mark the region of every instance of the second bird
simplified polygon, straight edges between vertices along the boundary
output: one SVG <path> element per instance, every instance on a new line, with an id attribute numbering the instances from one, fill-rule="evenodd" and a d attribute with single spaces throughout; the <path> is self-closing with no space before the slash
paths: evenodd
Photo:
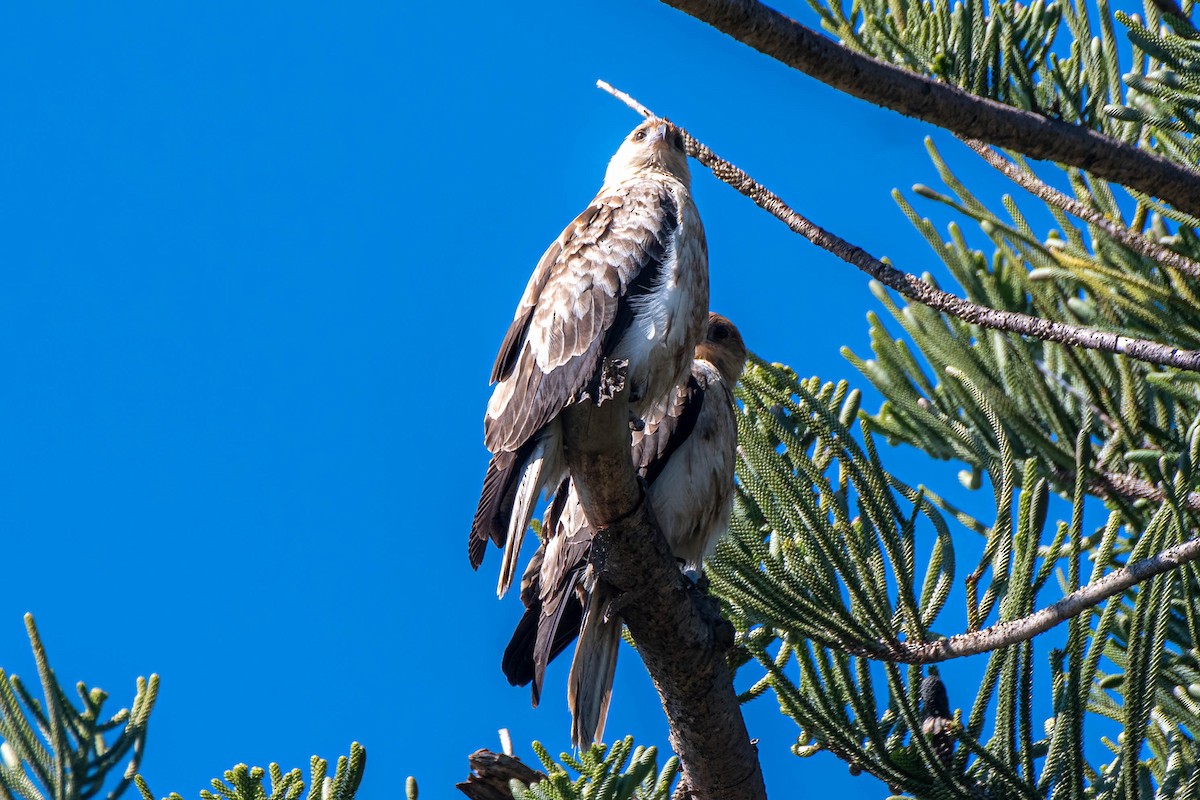
<path id="1" fill-rule="evenodd" d="M 696 574 L 728 526 L 733 494 L 737 446 L 735 405 L 732 393 L 748 354 L 737 328 L 722 316 L 710 313 L 706 338 L 697 346 L 689 377 L 677 387 L 668 403 L 647 414 L 645 428 L 633 436 L 633 462 L 648 485 L 648 498 L 655 517 L 675 556 L 686 570 Z M 579 639 L 569 677 L 568 700 L 573 716 L 572 742 L 582 748 L 603 736 L 623 622 L 611 605 L 614 596 L 588 572 L 587 563 L 593 535 L 571 484 L 556 493 L 543 522 L 544 541 L 525 572 L 520 592 L 526 611 L 504 655 L 502 667 L 512 685 L 532 684 L 533 703 L 538 705 L 546 665 L 578 635 Z"/>

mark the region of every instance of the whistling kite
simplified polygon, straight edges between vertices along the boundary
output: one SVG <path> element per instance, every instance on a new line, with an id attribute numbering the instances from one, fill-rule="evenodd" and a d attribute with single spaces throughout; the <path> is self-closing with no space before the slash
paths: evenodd
<path id="1" fill-rule="evenodd" d="M 674 387 L 685 379 L 694 347 L 703 335 L 708 301 L 707 249 L 703 227 L 690 194 L 690 175 L 681 131 L 663 119 L 648 119 L 631 132 L 610 161 L 600 193 L 545 252 L 529 281 L 495 363 L 491 378 L 496 385 L 485 416 L 485 443 L 492 454 L 470 536 L 469 555 L 473 568 L 482 562 L 488 538 L 505 549 L 497 593 L 503 596 L 516 572 L 518 553 L 535 505 L 544 488 L 553 490 L 567 479 L 559 415 L 567 406 L 581 401 L 600 402 L 603 390 L 598 381 L 606 360 L 627 360 L 625 379 L 632 417 L 640 417 L 652 406 L 666 402 Z"/>

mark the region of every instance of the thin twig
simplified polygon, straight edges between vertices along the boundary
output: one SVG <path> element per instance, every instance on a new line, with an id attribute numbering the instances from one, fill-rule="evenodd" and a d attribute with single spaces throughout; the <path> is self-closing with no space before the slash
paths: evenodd
<path id="1" fill-rule="evenodd" d="M 1146 481 L 1123 474 L 1110 472 L 1101 472 L 1097 474 L 1085 476 L 1085 487 L 1088 492 L 1103 499 L 1120 498 L 1131 500 L 1143 499 L 1162 503 L 1166 498 L 1161 489 Z M 1189 511 L 1200 511 L 1200 492 L 1189 492 L 1179 498 L 1183 508 Z M 1055 478 L 1063 483 L 1074 483 L 1075 473 L 1063 470 L 1054 470 Z"/>
<path id="2" fill-rule="evenodd" d="M 1077 124 L 1070 124 L 974 95 L 957 87 L 850 50 L 755 0 L 662 0 L 672 6 L 779 61 L 841 91 L 872 103 L 939 126 L 962 136 L 979 139 L 1042 160 L 1049 160 L 1078 167 L 1109 181 L 1134 188 L 1161 199 L 1190 214 L 1200 217 L 1200 174 L 1184 166 Z"/>
<path id="3" fill-rule="evenodd" d="M 1000 154 L 980 140 L 963 137 L 964 143 L 978 154 L 990 165 L 1019 185 L 1045 202 L 1090 224 L 1105 231 L 1110 237 L 1137 253 L 1192 277 L 1200 278 L 1200 264 L 1151 240 L 1145 236 L 1112 221 L 1097 210 L 1084 204 L 1044 183 L 1033 173 L 1004 158 Z"/>
<path id="4" fill-rule="evenodd" d="M 617 89 L 607 82 L 603 80 L 597 80 L 597 86 L 620 100 L 639 114 L 646 118 L 655 116 L 652 111 L 638 101 L 626 92 Z"/>
<path id="5" fill-rule="evenodd" d="M 822 228 L 796 212 L 778 197 L 731 163 L 722 159 L 680 127 L 688 153 L 710 169 L 716 177 L 742 193 L 788 226 L 792 231 L 854 266 L 913 301 L 986 329 L 998 330 L 1070 346 L 1124 355 L 1140 361 L 1200 372 L 1200 351 L 1179 349 L 1155 342 L 1044 319 L 1017 312 L 1003 311 L 982 306 L 931 286 L 914 275 L 902 272 Z M 652 112 L 624 93 L 618 93 L 605 81 L 598 81 L 597 86 L 622 100 L 643 115 L 653 116 Z"/>
<path id="6" fill-rule="evenodd" d="M 864 646 L 860 643 L 849 644 L 846 649 L 883 660 L 911 664 L 935 663 L 954 658 L 985 653 L 1028 640 L 1148 579 L 1177 568 L 1200 557 L 1200 538 L 1194 538 L 1173 546 L 1156 555 L 1115 570 L 1048 607 L 1022 618 L 998 623 L 982 630 L 956 635 L 947 639 L 919 644 L 895 641 L 883 641 Z"/>

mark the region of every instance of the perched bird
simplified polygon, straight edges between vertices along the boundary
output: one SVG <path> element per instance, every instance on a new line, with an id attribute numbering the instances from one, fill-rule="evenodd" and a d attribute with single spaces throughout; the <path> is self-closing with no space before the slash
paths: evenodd
<path id="1" fill-rule="evenodd" d="M 733 389 L 743 369 L 747 352 L 737 328 L 722 316 L 711 313 L 705 339 L 697 346 L 689 377 L 678 386 L 669 401 L 647 414 L 644 429 L 633 434 L 634 465 L 648 485 L 648 500 L 662 531 L 682 567 L 696 574 L 728 526 L 733 493 L 737 440 Z M 582 748 L 603 735 L 622 627 L 620 616 L 609 606 L 614 597 L 588 573 L 587 564 L 593 534 L 569 480 L 550 503 L 542 527 L 545 540 L 526 569 L 520 593 L 527 608 L 504 654 L 502 668 L 513 685 L 532 684 L 533 704 L 539 703 L 545 668 L 575 637 L 579 637 L 569 679 L 568 698 L 573 717 L 572 742 Z"/>
<path id="2" fill-rule="evenodd" d="M 626 360 L 625 384 L 632 417 L 639 418 L 652 406 L 663 402 L 687 374 L 692 351 L 703 334 L 708 298 L 707 247 L 703 227 L 690 193 L 690 175 L 681 132 L 666 120 L 651 118 L 632 130 L 611 159 L 598 195 L 546 250 L 530 279 L 496 359 L 491 378 L 496 385 L 485 415 L 485 443 L 492 454 L 471 531 L 468 552 L 472 568 L 480 566 L 489 539 L 505 549 L 497 591 L 502 597 L 515 575 L 519 550 L 535 506 L 544 489 L 555 490 L 567 476 L 562 447 L 561 411 L 581 401 L 600 402 L 599 382 L 606 360 Z"/>
<path id="3" fill-rule="evenodd" d="M 921 730 L 929 739 L 935 754 L 944 767 L 950 769 L 953 759 L 954 747 L 956 738 L 952 729 L 954 724 L 949 705 L 948 696 L 944 683 L 937 674 L 933 673 L 923 679 L 920 689 L 921 712 L 922 718 Z"/>

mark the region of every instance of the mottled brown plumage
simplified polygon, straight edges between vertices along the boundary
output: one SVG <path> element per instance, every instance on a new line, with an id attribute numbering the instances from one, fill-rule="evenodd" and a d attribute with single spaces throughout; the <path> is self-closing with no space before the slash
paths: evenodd
<path id="1" fill-rule="evenodd" d="M 546 251 L 531 277 L 497 357 L 491 376 L 496 385 L 485 416 L 485 443 L 492 454 L 470 536 L 469 557 L 473 568 L 481 564 L 489 539 L 505 549 L 498 588 L 502 596 L 514 576 L 519 548 L 538 498 L 544 489 L 556 487 L 566 476 L 559 415 L 567 406 L 598 395 L 595 384 L 606 359 L 627 360 L 626 386 L 632 414 L 639 416 L 665 400 L 687 370 L 694 346 L 702 335 L 708 298 L 707 251 L 703 228 L 690 195 L 690 176 L 679 130 L 662 120 L 651 119 L 633 130 L 611 160 L 600 192 Z"/>
<path id="2" fill-rule="evenodd" d="M 744 366 L 747 351 L 736 328 L 726 318 L 711 313 L 705 339 L 696 347 L 690 375 L 674 390 L 669 401 L 647 412 L 644 429 L 633 434 L 633 463 L 648 485 L 648 498 L 665 538 L 686 569 L 697 571 L 728 526 L 736 451 L 736 417 L 732 390 Z M 581 747 L 602 736 L 611 691 L 622 622 L 611 606 L 611 590 L 595 581 L 586 569 L 593 534 L 570 482 L 559 488 L 542 524 L 546 539 L 530 563 L 522 582 L 522 599 L 527 609 L 506 651 L 501 667 L 513 685 L 531 684 L 534 704 L 539 702 L 545 666 L 578 634 L 579 638 L 569 680 L 568 698 L 573 714 L 573 742 Z"/>
<path id="3" fill-rule="evenodd" d="M 684 561 L 685 569 L 699 572 L 704 558 L 710 554 L 720 536 L 727 530 L 732 498 L 737 436 L 733 389 L 742 372 L 748 352 L 737 328 L 723 316 L 711 313 L 705 338 L 697 345 L 690 379 L 676 390 L 667 406 L 647 414 L 645 429 L 633 438 L 633 458 L 648 481 L 655 471 L 649 494 L 655 517 L 675 555 Z"/>

